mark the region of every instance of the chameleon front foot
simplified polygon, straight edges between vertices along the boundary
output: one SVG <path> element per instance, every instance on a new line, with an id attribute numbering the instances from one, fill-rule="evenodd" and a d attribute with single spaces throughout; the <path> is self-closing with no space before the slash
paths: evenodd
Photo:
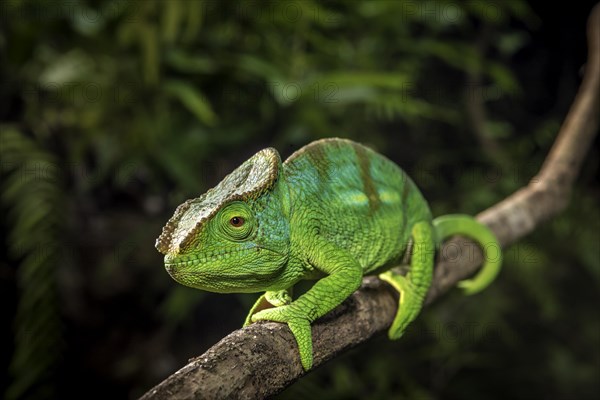
<path id="1" fill-rule="evenodd" d="M 251 316 L 252 322 L 262 320 L 286 323 L 290 329 L 297 343 L 300 356 L 301 363 L 305 371 L 311 370 L 313 362 L 312 341 L 311 327 L 309 320 L 301 316 L 295 315 L 288 306 L 283 306 L 275 308 L 263 310 Z"/>

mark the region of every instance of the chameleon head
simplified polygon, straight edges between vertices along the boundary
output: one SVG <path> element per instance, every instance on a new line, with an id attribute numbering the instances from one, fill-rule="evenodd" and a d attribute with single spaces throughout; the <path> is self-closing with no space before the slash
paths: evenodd
<path id="1" fill-rule="evenodd" d="M 227 176 L 216 186 L 198 198 L 188 200 L 177 208 L 172 218 L 168 221 L 156 243 L 157 250 L 165 255 L 165 266 L 172 278 L 184 285 L 218 293 L 243 292 L 255 292 L 264 290 L 280 277 L 287 261 L 289 250 L 289 227 L 286 216 L 287 188 L 283 179 L 279 177 L 282 162 L 276 150 L 269 148 L 259 152 Z"/>

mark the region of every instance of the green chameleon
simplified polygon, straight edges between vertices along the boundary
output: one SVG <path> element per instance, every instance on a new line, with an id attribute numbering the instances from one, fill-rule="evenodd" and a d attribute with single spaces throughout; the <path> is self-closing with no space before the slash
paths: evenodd
<path id="1" fill-rule="evenodd" d="M 310 370 L 313 361 L 311 323 L 336 307 L 360 287 L 362 276 L 376 274 L 399 292 L 399 308 L 389 331 L 390 339 L 398 339 L 419 313 L 431 282 L 436 247 L 448 236 L 459 234 L 472 238 L 483 248 L 500 248 L 492 232 L 471 217 L 462 215 L 447 215 L 433 220 L 427 203 L 411 179 L 396 164 L 365 146 L 348 140 L 333 138 L 313 142 L 294 153 L 283 164 L 276 149 L 268 148 L 257 153 L 202 196 L 188 200 L 179 206 L 156 242 L 156 248 L 163 254 L 166 270 L 177 282 L 195 288 L 220 293 L 265 291 L 249 312 L 244 325 L 261 320 L 287 323 L 297 342 L 303 369 Z M 491 258 L 486 255 L 486 260 L 478 276 L 458 283 L 469 294 L 482 290 L 494 279 L 500 268 L 500 257 Z M 318 280 L 307 292 L 294 300 L 290 289 L 302 279 Z M 409 272 L 404 275 L 391 269 L 409 260 Z"/>

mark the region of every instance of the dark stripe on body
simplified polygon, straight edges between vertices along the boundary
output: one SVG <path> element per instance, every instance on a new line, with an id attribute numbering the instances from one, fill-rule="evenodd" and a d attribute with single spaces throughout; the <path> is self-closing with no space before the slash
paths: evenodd
<path id="1" fill-rule="evenodd" d="M 403 180 L 404 185 L 401 197 L 401 202 L 404 207 L 407 201 L 408 194 L 410 190 L 409 185 L 410 181 L 406 180 Z"/>
<path id="2" fill-rule="evenodd" d="M 358 160 L 360 169 L 361 179 L 363 183 L 364 192 L 368 199 L 370 211 L 373 212 L 379 208 L 380 202 L 374 183 L 370 174 L 370 160 L 365 147 L 354 145 L 355 152 Z"/>
<path id="3" fill-rule="evenodd" d="M 400 232 L 404 233 L 405 231 L 408 219 L 407 210 L 407 200 L 409 191 L 409 181 L 407 180 L 403 180 L 404 187 L 403 188 L 401 198 L 402 220 L 402 224 L 401 228 L 399 232 Z M 409 241 L 411 236 L 409 234 Z M 402 242 L 401 245 L 405 245 Z"/>
<path id="4" fill-rule="evenodd" d="M 321 182 L 327 182 L 328 180 L 329 159 L 327 155 L 326 146 L 311 146 L 310 151 L 307 151 L 306 154 L 310 160 L 312 164 L 317 171 Z"/>

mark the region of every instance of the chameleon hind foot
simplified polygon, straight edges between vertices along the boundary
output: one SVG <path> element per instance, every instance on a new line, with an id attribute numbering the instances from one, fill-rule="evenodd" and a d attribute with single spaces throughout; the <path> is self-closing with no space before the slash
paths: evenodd
<path id="1" fill-rule="evenodd" d="M 388 337 L 392 340 L 397 340 L 403 335 L 407 327 L 416 317 L 421 309 L 422 297 L 412 288 L 409 280 L 404 276 L 393 271 L 388 271 L 379 275 L 379 278 L 387 282 L 395 288 L 399 294 L 399 299 L 398 310 L 393 322 L 388 331 Z"/>
<path id="2" fill-rule="evenodd" d="M 413 249 L 410 262 L 410 272 L 405 276 L 391 270 L 389 270 L 379 275 L 380 278 L 393 286 L 399 293 L 399 301 L 398 310 L 393 322 L 388 332 L 389 338 L 393 340 L 398 339 L 402 336 L 407 327 L 417 316 L 421 310 L 424 298 L 431 283 L 434 258 L 433 237 L 433 231 L 430 223 L 423 221 L 414 225 L 411 232 L 412 233 Z"/>
<path id="3" fill-rule="evenodd" d="M 259 297 L 253 306 L 250 310 L 247 316 L 243 325 L 244 327 L 250 325 L 252 322 L 252 316 L 257 313 L 263 310 L 271 308 L 278 307 L 290 304 L 292 301 L 292 288 L 278 291 L 268 291 Z"/>

